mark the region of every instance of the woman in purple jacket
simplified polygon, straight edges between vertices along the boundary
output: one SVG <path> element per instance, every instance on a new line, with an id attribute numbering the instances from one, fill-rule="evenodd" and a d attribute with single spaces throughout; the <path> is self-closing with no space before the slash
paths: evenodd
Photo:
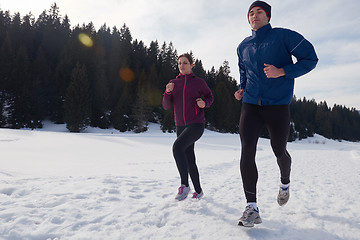
<path id="1" fill-rule="evenodd" d="M 176 128 L 177 138 L 173 145 L 173 153 L 180 176 L 181 180 L 181 185 L 178 190 L 178 193 L 175 198 L 177 201 L 185 200 L 190 190 L 188 176 L 190 175 L 195 191 L 192 197 L 194 199 L 199 199 L 204 195 L 200 183 L 199 175 L 194 150 L 194 143 L 203 135 L 205 123 L 204 108 L 209 107 L 213 101 L 213 96 L 209 88 L 204 80 L 196 76 L 191 72 L 194 65 L 193 60 L 190 54 L 183 54 L 178 57 L 178 66 L 180 73 L 176 78 L 171 80 L 166 86 L 166 90 L 163 97 L 163 108 L 167 110 L 174 106 L 174 115 Z"/>

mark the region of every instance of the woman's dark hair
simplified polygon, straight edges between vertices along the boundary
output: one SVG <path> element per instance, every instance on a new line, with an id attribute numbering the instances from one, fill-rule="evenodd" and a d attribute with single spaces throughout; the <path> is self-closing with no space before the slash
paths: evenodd
<path id="1" fill-rule="evenodd" d="M 186 57 L 190 63 L 191 64 L 193 64 L 193 59 L 191 55 L 187 53 L 183 53 L 185 54 L 182 54 L 176 59 L 179 60 L 179 58 L 184 57 Z"/>

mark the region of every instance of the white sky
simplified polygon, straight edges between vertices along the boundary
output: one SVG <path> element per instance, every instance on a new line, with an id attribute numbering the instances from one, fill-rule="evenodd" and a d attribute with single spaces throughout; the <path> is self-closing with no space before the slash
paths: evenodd
<path id="1" fill-rule="evenodd" d="M 180 1 L 170 0 L 110 0 L 96 1 L 74 0 L 38 0 L 34 1 L 22 0 L 0 0 L 0 7 L 3 11 L 10 10 L 11 15 L 18 11 L 22 17 L 30 12 L 37 18 L 43 10 L 48 10 L 55 1 L 58 5 L 62 16 L 68 15 L 71 22 L 72 27 L 78 24 L 93 22 L 97 30 L 105 23 L 109 27 L 121 28 L 124 23 L 128 26 L 134 39 L 142 40 L 148 47 L 151 41 L 157 40 L 159 44 L 172 42 L 178 53 L 193 51 L 195 58 L 202 60 L 205 70 L 210 70 L 213 65 L 217 70 L 225 60 L 229 61 L 232 75 L 239 82 L 236 51 L 238 44 L 246 37 L 252 33 L 246 17 L 248 8 L 254 0 L 184 0 Z M 360 109 L 360 77 L 358 73 L 360 66 L 360 0 L 355 0 L 267 0 L 272 7 L 272 15 L 270 23 L 275 27 L 286 27 L 299 32 L 313 44 L 320 60 L 316 69 L 310 73 L 296 80 L 295 95 L 299 98 L 315 99 L 317 102 L 326 101 L 331 108 L 334 103 Z"/>

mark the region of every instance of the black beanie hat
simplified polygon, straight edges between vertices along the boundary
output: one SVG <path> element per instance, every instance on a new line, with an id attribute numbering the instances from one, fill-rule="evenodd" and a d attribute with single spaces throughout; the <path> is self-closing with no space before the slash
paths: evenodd
<path id="1" fill-rule="evenodd" d="M 248 16 L 250 11 L 253 7 L 259 7 L 263 9 L 266 13 L 269 19 L 270 22 L 271 14 L 271 6 L 265 2 L 263 1 L 257 1 L 253 2 L 250 6 L 248 12 Z"/>

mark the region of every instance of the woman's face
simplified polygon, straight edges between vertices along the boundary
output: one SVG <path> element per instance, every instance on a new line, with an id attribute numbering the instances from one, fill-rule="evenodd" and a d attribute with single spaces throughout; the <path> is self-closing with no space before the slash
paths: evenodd
<path id="1" fill-rule="evenodd" d="M 192 67 L 193 69 L 194 64 L 190 64 L 189 60 L 185 57 L 180 57 L 178 60 L 178 66 L 180 73 L 184 75 L 186 74 L 190 74 L 192 71 Z"/>

